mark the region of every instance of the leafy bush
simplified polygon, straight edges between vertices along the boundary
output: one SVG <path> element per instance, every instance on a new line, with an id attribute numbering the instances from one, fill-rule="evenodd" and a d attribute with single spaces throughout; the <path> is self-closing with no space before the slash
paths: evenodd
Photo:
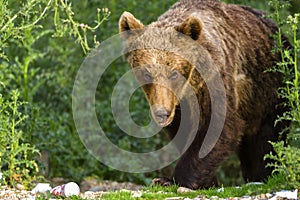
<path id="1" fill-rule="evenodd" d="M 282 2 L 277 0 L 271 0 L 270 5 L 274 8 L 275 12 L 273 16 L 279 26 L 278 33 L 274 36 L 277 40 L 277 49 L 281 54 L 281 60 L 273 70 L 280 72 L 284 75 L 284 87 L 280 88 L 278 93 L 279 97 L 287 100 L 284 106 L 289 109 L 281 116 L 277 119 L 276 123 L 286 121 L 291 121 L 291 126 L 284 130 L 282 134 L 287 134 L 287 138 L 285 144 L 284 141 L 272 143 L 276 154 L 271 153 L 265 157 L 273 160 L 274 162 L 268 165 L 274 168 L 274 173 L 278 172 L 283 174 L 286 180 L 286 184 L 291 187 L 296 188 L 300 186 L 300 113 L 300 100 L 299 91 L 300 93 L 299 80 L 300 73 L 298 62 L 299 64 L 300 40 L 298 35 L 300 12 L 293 15 L 289 15 L 286 19 L 281 16 L 279 10 L 290 5 L 286 2 Z M 291 42 L 294 48 L 292 49 L 283 50 L 282 32 L 282 28 L 285 24 L 286 31 L 291 34 Z"/>
<path id="2" fill-rule="evenodd" d="M 269 164 L 269 167 L 274 167 L 273 173 L 278 173 L 282 174 L 285 180 L 285 184 L 290 187 L 293 188 L 299 188 L 300 186 L 300 152 L 299 148 L 290 145 L 286 146 L 285 145 L 283 141 L 275 143 L 271 143 L 275 149 L 276 155 L 270 154 L 265 156 L 265 157 L 273 160 L 274 162 Z"/>
<path id="3" fill-rule="evenodd" d="M 0 131 L 0 164 L 0 171 L 4 170 L 1 182 L 8 183 L 14 185 L 19 182 L 27 185 L 29 180 L 33 180 L 32 179 L 38 170 L 37 163 L 33 160 L 29 158 L 38 152 L 36 148 L 30 144 L 24 141 L 24 133 L 22 130 L 22 126 L 27 119 L 28 121 L 28 116 L 22 114 L 21 109 L 24 105 L 24 103 L 19 101 L 19 92 L 13 90 L 11 94 L 11 100 L 6 100 L 0 95 L 0 124 L 1 122 Z"/>
<path id="4" fill-rule="evenodd" d="M 22 182 L 23 176 L 31 168 L 30 164 L 36 158 L 34 145 L 37 149 L 49 151 L 52 157 L 51 162 L 52 174 L 74 178 L 74 174 L 78 174 L 76 181 L 90 171 L 83 168 L 77 170 L 73 167 L 82 165 L 82 160 L 93 160 L 80 142 L 72 122 L 70 93 L 74 75 L 78 64 L 82 62 L 84 56 L 91 48 L 90 43 L 98 44 L 93 32 L 107 19 L 110 13 L 107 9 L 95 9 L 96 20 L 93 27 L 76 20 L 69 0 L 52 0 L 44 1 L 30 0 L 26 2 L 1 0 L 0 5 L 1 14 L 0 28 L 0 94 L 2 94 L 0 106 L 3 107 L 2 119 L 0 125 L 2 146 L 1 151 L 1 169 L 4 175 L 10 178 L 9 184 L 15 183 L 11 176 L 21 176 L 17 181 Z M 14 98 L 19 97 L 20 101 L 15 100 L 15 104 L 26 102 L 17 113 L 9 114 L 6 107 L 10 107 L 9 100 L 13 89 L 19 89 L 20 95 L 13 94 Z M 12 123 L 18 119 L 18 132 L 9 131 L 10 126 L 14 127 Z M 27 120 L 19 119 L 15 114 L 27 116 Z M 8 143 L 11 138 L 14 143 Z M 74 43 L 75 39 L 79 46 Z"/>

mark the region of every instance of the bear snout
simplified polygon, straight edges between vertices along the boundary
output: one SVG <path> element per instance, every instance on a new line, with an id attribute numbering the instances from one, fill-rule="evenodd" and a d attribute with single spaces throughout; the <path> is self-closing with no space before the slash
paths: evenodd
<path id="1" fill-rule="evenodd" d="M 159 108 L 154 111 L 154 115 L 155 119 L 159 125 L 164 126 L 168 125 L 168 120 L 170 116 L 171 112 L 169 111 L 165 108 Z"/>

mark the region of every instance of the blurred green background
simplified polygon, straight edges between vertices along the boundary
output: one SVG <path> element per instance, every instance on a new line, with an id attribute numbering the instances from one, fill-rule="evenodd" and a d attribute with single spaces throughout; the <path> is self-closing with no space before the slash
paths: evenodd
<path id="1" fill-rule="evenodd" d="M 9 98 L 11 90 L 18 89 L 21 93 L 21 99 L 29 103 L 24 111 L 30 118 L 22 127 L 24 136 L 23 140 L 33 145 L 42 152 L 49 155 L 47 167 L 40 163 L 41 172 L 48 177 L 64 177 L 79 182 L 85 177 L 94 175 L 102 179 L 106 179 L 122 181 L 130 181 L 148 185 L 154 176 L 169 175 L 174 165 L 152 173 L 142 174 L 130 174 L 114 170 L 105 166 L 92 157 L 82 144 L 78 136 L 74 125 L 71 106 L 72 102 L 71 94 L 76 73 L 85 57 L 80 45 L 73 41 L 77 38 L 64 35 L 53 37 L 53 31 L 55 27 L 53 23 L 53 15 L 56 11 L 51 8 L 46 16 L 36 26 L 21 33 L 15 37 L 8 38 L 1 48 L 7 57 L 0 60 L 0 92 L 3 97 Z M 96 8 L 108 8 L 111 13 L 107 20 L 103 22 L 97 31 L 89 35 L 89 42 L 93 41 L 93 34 L 95 34 L 100 42 L 118 33 L 118 19 L 125 10 L 132 13 L 145 24 L 155 21 L 157 17 L 166 11 L 177 0 L 166 0 L 162 1 L 154 0 L 141 1 L 135 0 L 72 0 L 73 18 L 85 24 L 93 24 L 97 16 Z M 156 149 L 168 142 L 167 136 L 162 134 L 150 139 L 138 140 L 128 136 L 120 130 L 114 122 L 110 107 L 110 98 L 113 86 L 122 75 L 130 68 L 123 58 L 118 58 L 105 73 L 96 94 L 96 110 L 104 130 L 110 139 L 121 148 L 131 151 L 140 152 L 145 152 Z M 235 185 L 243 182 L 239 168 L 239 163 L 236 156 L 232 156 L 218 171 L 218 175 L 222 184 L 229 185 Z M 149 115 L 148 106 L 143 94 L 140 90 L 134 93 L 130 103 L 131 114 L 134 120 L 141 124 L 149 122 Z M 270 12 L 267 1 L 255 0 L 227 0 L 228 3 L 232 3 L 248 5 Z M 7 15 L 13 15 L 23 3 L 16 0 L 1 1 L 2 4 L 6 4 L 10 11 Z M 22 23 L 22 20 L 33 20 L 43 9 L 36 7 L 37 11 L 22 17 L 15 23 Z M 285 10 L 285 12 L 300 12 L 300 1 L 294 0 L 292 7 Z M 1 10 L 1 20 L 5 22 L 5 12 Z M 27 61 L 28 69 L 23 71 Z M 24 81 L 24 72 L 28 77 Z M 46 1 L 42 1 L 41 6 L 45 5 Z M 3 40 L 5 35 L 0 35 Z M 0 164 L 5 168 L 5 163 Z M 32 1 L 39 5 L 38 1 Z"/>

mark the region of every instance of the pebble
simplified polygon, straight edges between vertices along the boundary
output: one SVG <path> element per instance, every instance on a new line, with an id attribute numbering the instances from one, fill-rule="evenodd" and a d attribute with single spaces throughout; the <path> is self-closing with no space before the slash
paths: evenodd
<path id="1" fill-rule="evenodd" d="M 168 197 L 170 198 L 165 198 L 165 200 L 184 200 L 184 198 L 182 197 Z"/>
<path id="2" fill-rule="evenodd" d="M 90 191 L 86 191 L 85 193 L 84 191 L 84 195 L 92 195 L 96 192 Z"/>
<path id="3" fill-rule="evenodd" d="M 205 200 L 206 198 L 206 196 L 204 195 L 200 195 L 195 198 L 193 199 L 196 200 Z"/>
<path id="4" fill-rule="evenodd" d="M 168 194 L 168 192 L 162 191 L 159 191 L 155 193 L 159 194 Z"/>
<path id="5" fill-rule="evenodd" d="M 186 194 L 192 192 L 194 192 L 194 190 L 187 188 L 183 187 L 179 187 L 177 190 L 177 193 L 182 194 Z"/>
<path id="6" fill-rule="evenodd" d="M 105 191 L 95 192 L 91 191 L 87 191 L 82 194 L 80 194 L 80 197 L 86 199 L 84 200 L 90 199 L 88 200 L 92 199 L 96 199 L 100 198 L 104 195 L 110 193 Z"/>
<path id="7" fill-rule="evenodd" d="M 250 196 L 245 196 L 241 198 L 244 200 L 252 200 L 252 197 Z"/>
<path id="8" fill-rule="evenodd" d="M 25 190 L 25 187 L 21 184 L 17 183 L 19 184 L 16 184 L 16 189 L 21 190 Z"/>
<path id="9" fill-rule="evenodd" d="M 118 191 L 123 192 L 131 193 L 133 191 L 126 189 L 122 189 Z"/>
<path id="10" fill-rule="evenodd" d="M 142 197 L 143 194 L 142 191 L 133 191 L 132 194 L 131 198 L 132 197 L 133 198 L 137 198 Z"/>
<path id="11" fill-rule="evenodd" d="M 275 197 L 290 199 L 298 199 L 298 195 L 296 194 L 298 194 L 298 190 L 297 189 L 293 191 L 288 191 L 284 190 L 279 192 L 276 192 Z"/>
<path id="12" fill-rule="evenodd" d="M 266 197 L 267 199 L 266 194 L 261 194 L 260 197 L 262 199 L 266 199 Z"/>
<path id="13" fill-rule="evenodd" d="M 265 194 L 268 199 L 272 197 L 273 195 L 269 193 L 267 193 Z"/>

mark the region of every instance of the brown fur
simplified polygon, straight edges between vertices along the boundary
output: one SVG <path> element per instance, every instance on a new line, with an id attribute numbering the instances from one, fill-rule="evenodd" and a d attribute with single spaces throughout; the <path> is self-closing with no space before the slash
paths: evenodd
<path id="1" fill-rule="evenodd" d="M 185 90 L 187 82 L 191 84 L 196 92 L 200 108 L 200 121 L 197 135 L 192 144 L 179 160 L 175 168 L 172 178 L 177 184 L 195 189 L 216 185 L 215 171 L 219 165 L 231 152 L 236 151 L 240 158 L 244 178 L 248 181 L 257 181 L 264 180 L 270 173 L 270 169 L 266 169 L 263 155 L 273 149 L 267 142 L 277 140 L 277 134 L 283 127 L 273 125 L 276 116 L 281 114 L 284 110 L 275 107 L 280 101 L 277 97 L 277 90 L 281 83 L 281 75 L 274 73 L 266 73 L 265 70 L 271 68 L 279 59 L 279 55 L 271 53 L 274 43 L 271 36 L 276 30 L 276 26 L 269 20 L 263 18 L 262 13 L 251 8 L 222 3 L 216 0 L 181 0 L 172 7 L 155 22 L 146 27 L 131 14 L 125 11 L 120 20 L 120 32 L 132 30 L 138 30 L 139 34 L 127 32 L 124 36 L 126 41 L 125 49 L 134 46 L 145 47 L 145 49 L 132 51 L 126 54 L 127 59 L 134 69 L 141 66 L 141 70 L 135 74 L 141 82 L 149 82 L 142 86 L 152 110 L 153 117 L 157 119 L 158 123 L 166 128 L 172 139 L 176 133 L 181 119 L 179 103 L 187 93 Z M 211 113 L 211 101 L 207 86 L 203 79 L 214 81 L 215 72 L 220 72 L 226 92 L 226 119 L 221 136 L 211 152 L 205 158 L 200 159 L 198 154 L 209 125 L 211 115 L 219 113 Z M 161 28 L 169 31 L 174 35 L 179 31 L 197 42 L 198 46 L 191 46 L 186 43 L 186 38 L 170 41 L 162 36 L 153 28 Z M 173 44 L 186 56 L 198 64 L 194 65 L 183 58 L 171 52 L 155 49 L 147 49 L 145 45 L 145 41 L 153 44 L 169 46 Z M 163 185 L 169 184 L 171 180 L 159 178 L 153 181 Z M 188 81 L 171 81 L 176 78 L 176 72 L 181 75 Z M 205 74 L 196 71 L 200 66 L 205 70 Z M 183 119 L 188 121 L 193 119 Z"/>

